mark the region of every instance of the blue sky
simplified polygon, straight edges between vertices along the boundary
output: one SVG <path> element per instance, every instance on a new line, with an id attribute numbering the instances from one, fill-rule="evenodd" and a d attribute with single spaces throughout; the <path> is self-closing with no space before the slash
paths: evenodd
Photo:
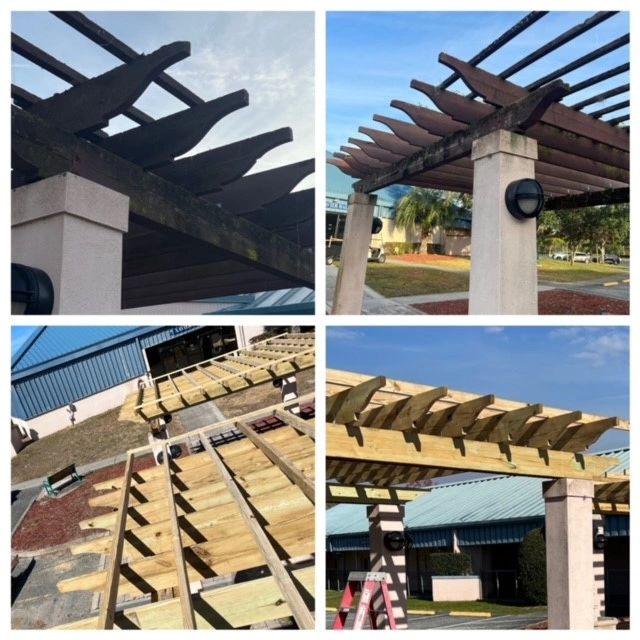
<path id="1" fill-rule="evenodd" d="M 327 367 L 375 375 L 480 394 L 492 394 L 505 399 L 530 403 L 538 402 L 551 407 L 605 416 L 615 415 L 627 419 L 629 415 L 629 352 L 628 329 L 624 327 L 327 327 Z M 628 445 L 628 433 L 619 431 L 610 431 L 592 449 L 599 450 Z"/>
<path id="2" fill-rule="evenodd" d="M 87 16 L 138 51 L 147 53 L 175 40 L 191 41 L 191 56 L 169 67 L 168 73 L 205 99 L 212 99 L 243 88 L 249 91 L 251 105 L 225 117 L 190 154 L 226 144 L 284 126 L 292 126 L 295 140 L 268 153 L 257 163 L 252 172 L 271 168 L 315 156 L 314 121 L 314 16 L 310 12 L 87 12 Z M 87 76 L 93 77 L 123 63 L 47 12 L 13 12 L 11 30 Z M 42 98 L 66 90 L 70 85 L 12 53 L 12 81 Z M 157 86 L 151 85 L 135 105 L 155 117 L 160 117 L 187 108 L 184 104 Z M 113 133 L 136 125 L 124 117 L 114 118 L 108 132 Z M 302 185 L 312 186 L 312 176 Z"/>
<path id="3" fill-rule="evenodd" d="M 408 121 L 404 113 L 388 106 L 391 99 L 399 99 L 435 109 L 425 95 L 410 88 L 409 83 L 414 78 L 436 85 L 450 75 L 451 70 L 437 61 L 438 54 L 443 51 L 463 60 L 469 59 L 521 19 L 528 12 L 328 12 L 327 17 L 327 148 L 335 152 L 351 136 L 355 136 L 359 125 L 372 126 L 372 114 L 377 113 Z M 509 79 L 519 84 L 526 84 L 627 33 L 629 28 L 628 13 L 621 13 L 607 20 Z M 558 35 L 592 15 L 587 12 L 551 12 L 482 63 L 480 67 L 494 73 L 499 73 Z M 625 46 L 563 77 L 571 85 L 610 68 L 629 61 L 629 47 Z M 628 82 L 628 74 L 624 74 L 567 97 L 567 104 L 576 103 L 585 97 Z M 622 94 L 586 109 L 594 110 L 626 99 L 629 94 Z M 469 92 L 460 81 L 448 88 L 463 93 Z M 384 124 L 374 123 L 375 128 L 385 129 Z"/>

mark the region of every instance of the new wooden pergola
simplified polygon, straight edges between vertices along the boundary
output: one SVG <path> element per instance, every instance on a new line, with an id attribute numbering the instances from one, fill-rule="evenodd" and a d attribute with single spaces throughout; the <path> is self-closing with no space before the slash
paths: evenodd
<path id="1" fill-rule="evenodd" d="M 164 415 L 206 402 L 266 382 L 278 380 L 314 366 L 315 362 L 315 333 L 284 333 L 246 347 L 177 370 L 152 379 L 149 386 L 143 387 L 126 398 L 120 413 L 120 419 L 140 422 L 151 421 Z"/>
<path id="2" fill-rule="evenodd" d="M 294 139 L 288 126 L 176 160 L 196 146 L 218 121 L 249 104 L 249 93 L 244 89 L 210 100 L 203 99 L 164 72 L 167 68 L 190 55 L 190 42 L 174 42 L 143 56 L 79 12 L 52 12 L 63 22 L 124 62 L 98 77 L 88 78 L 17 34 L 12 34 L 12 51 L 71 85 L 71 89 L 43 98 L 20 86 L 12 85 L 12 185 L 17 188 L 68 171 L 130 197 L 129 229 L 123 237 L 122 276 L 122 309 L 222 296 L 314 285 L 313 244 L 313 189 L 290 193 L 299 182 L 314 171 L 313 158 L 245 176 L 263 154 Z M 157 120 L 132 105 L 152 82 L 185 104 L 185 109 Z M 138 126 L 110 136 L 101 130 L 116 116 L 123 115 Z"/>
<path id="3" fill-rule="evenodd" d="M 552 478 L 586 479 L 596 481 L 596 509 L 607 510 L 628 510 L 629 477 L 606 473 L 619 462 L 613 457 L 586 455 L 585 451 L 611 428 L 628 430 L 629 423 L 616 417 L 605 417 L 500 399 L 492 395 L 478 395 L 406 382 L 330 369 L 327 373 L 327 482 L 351 487 L 350 491 L 342 490 L 347 501 L 366 503 L 401 503 L 415 498 L 421 490 L 414 487 L 415 483 L 464 472 L 479 472 Z M 328 489 L 331 502 L 342 502 L 341 491 Z"/>
<path id="4" fill-rule="evenodd" d="M 627 33 L 523 87 L 507 79 L 610 18 L 618 12 L 599 12 L 550 41 L 496 75 L 477 66 L 549 12 L 532 12 L 467 62 L 442 52 L 438 60 L 454 72 L 437 86 L 417 79 L 411 80 L 411 87 L 427 96 L 437 110 L 394 99 L 389 104 L 409 117 L 408 121 L 375 114 L 373 120 L 384 125 L 388 130 L 362 126 L 358 130 L 370 139 L 352 137 L 327 161 L 358 180 L 354 185 L 355 192 L 369 193 L 395 183 L 467 193 L 473 191 L 473 163 L 470 157 L 473 141 L 496 130 L 524 133 L 538 142 L 538 157 L 535 163 L 535 173 L 547 196 L 546 208 L 561 209 L 629 201 L 629 139 L 628 112 L 605 120 L 604 115 L 628 108 L 629 100 L 595 110 L 591 108 L 601 101 L 630 91 L 628 82 L 603 92 L 596 92 L 573 104 L 561 104 L 568 96 L 630 71 L 628 62 L 568 86 L 560 78 L 628 44 Z M 472 91 L 467 96 L 446 89 L 460 79 Z"/>
<path id="5" fill-rule="evenodd" d="M 58 582 L 60 592 L 91 591 L 100 593 L 99 614 L 58 628 L 67 629 L 235 629 L 292 617 L 298 628 L 313 629 L 314 567 L 314 444 L 313 393 L 298 400 L 305 407 L 306 420 L 289 413 L 285 404 L 272 406 L 164 441 L 162 465 L 134 472 L 134 460 L 151 453 L 151 446 L 129 451 L 123 477 L 94 485 L 101 493 L 89 501 L 92 506 L 110 507 L 112 512 L 80 522 L 81 529 L 107 530 L 107 534 L 72 546 L 72 554 L 98 553 L 107 556 L 104 569 Z M 200 448 L 190 455 L 171 460 L 168 454 L 170 445 L 186 440 L 199 440 Z M 245 571 L 245 580 L 211 589 L 212 580 Z"/>

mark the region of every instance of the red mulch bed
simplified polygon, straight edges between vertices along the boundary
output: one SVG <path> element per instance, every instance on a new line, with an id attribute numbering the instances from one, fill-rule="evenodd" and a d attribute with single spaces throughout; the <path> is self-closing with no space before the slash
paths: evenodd
<path id="1" fill-rule="evenodd" d="M 404 255 L 393 256 L 389 257 L 394 261 L 399 261 L 416 264 L 446 263 L 447 262 L 459 262 L 460 260 L 465 258 L 458 256 L 451 256 L 436 254 L 402 254 Z"/>
<path id="2" fill-rule="evenodd" d="M 596 295 L 586 294 L 560 289 L 555 289 L 539 293 L 538 302 L 540 315 L 599 315 L 603 313 L 615 315 L 629 315 L 629 302 Z M 453 315 L 468 315 L 468 299 L 416 304 L 412 306 L 428 314 Z"/>
<path id="3" fill-rule="evenodd" d="M 12 539 L 12 550 L 17 551 L 34 551 L 67 543 L 73 540 L 95 534 L 95 530 L 80 530 L 79 521 L 109 512 L 113 509 L 106 507 L 89 507 L 88 499 L 101 494 L 93 489 L 94 484 L 124 475 L 125 463 L 123 462 L 94 472 L 86 476 L 82 483 L 66 495 L 58 498 L 45 497 L 33 504 Z M 153 466 L 155 462 L 150 454 L 134 461 L 134 472 Z"/>

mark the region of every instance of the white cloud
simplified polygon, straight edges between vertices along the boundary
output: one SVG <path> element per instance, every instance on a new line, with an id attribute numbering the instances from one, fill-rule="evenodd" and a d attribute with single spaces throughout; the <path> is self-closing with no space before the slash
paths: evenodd
<path id="1" fill-rule="evenodd" d="M 621 333 L 613 331 L 603 334 L 582 343 L 582 349 L 576 353 L 571 357 L 584 361 L 594 367 L 601 367 L 609 363 L 616 361 L 621 357 L 628 353 L 629 346 L 627 337 Z"/>
<path id="2" fill-rule="evenodd" d="M 504 331 L 504 327 L 500 327 L 497 326 L 493 327 L 487 327 L 485 328 L 485 332 L 491 334 L 496 334 L 501 333 Z"/>
<path id="3" fill-rule="evenodd" d="M 364 338 L 364 334 L 360 331 L 355 330 L 347 328 L 335 327 L 327 327 L 327 337 L 329 340 L 342 341 L 353 341 L 358 340 Z"/>

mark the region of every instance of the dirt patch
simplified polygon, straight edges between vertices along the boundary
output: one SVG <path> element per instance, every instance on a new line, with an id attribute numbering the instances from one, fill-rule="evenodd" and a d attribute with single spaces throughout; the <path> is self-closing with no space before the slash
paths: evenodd
<path id="1" fill-rule="evenodd" d="M 540 315 L 599 315 L 603 314 L 620 315 L 629 315 L 629 301 L 617 300 L 601 296 L 579 293 L 573 291 L 558 289 L 539 293 L 538 302 Z M 427 314 L 442 315 L 468 315 L 468 299 L 416 304 L 412 306 Z"/>
<path id="2" fill-rule="evenodd" d="M 73 540 L 95 534 L 96 530 L 81 530 L 78 525 L 81 520 L 114 511 L 107 507 L 89 507 L 88 499 L 101 494 L 93 489 L 94 484 L 124 475 L 125 463 L 120 463 L 99 470 L 87 475 L 81 484 L 66 495 L 56 498 L 45 497 L 33 504 L 12 538 L 12 549 L 17 552 L 35 551 L 68 543 Z M 148 455 L 134 460 L 134 472 L 155 465 L 152 455 Z"/>
<path id="3" fill-rule="evenodd" d="M 11 470 L 11 479 L 13 484 L 37 478 L 42 478 L 73 463 L 79 466 L 123 454 L 130 449 L 146 445 L 148 441 L 148 425 L 118 420 L 119 408 L 93 417 L 63 429 L 38 440 L 24 449 L 12 459 Z"/>
<path id="4" fill-rule="evenodd" d="M 387 257 L 389 261 L 420 265 L 434 265 L 453 268 L 470 269 L 470 260 L 466 258 L 458 256 L 451 256 L 435 254 L 404 254 L 406 255 L 392 256 Z"/>
<path id="5" fill-rule="evenodd" d="M 227 418 L 232 418 L 282 402 L 281 391 L 270 383 L 266 383 L 216 399 L 215 404 Z M 300 396 L 314 391 L 315 385 L 314 367 L 297 373 L 298 387 L 298 392 Z"/>

